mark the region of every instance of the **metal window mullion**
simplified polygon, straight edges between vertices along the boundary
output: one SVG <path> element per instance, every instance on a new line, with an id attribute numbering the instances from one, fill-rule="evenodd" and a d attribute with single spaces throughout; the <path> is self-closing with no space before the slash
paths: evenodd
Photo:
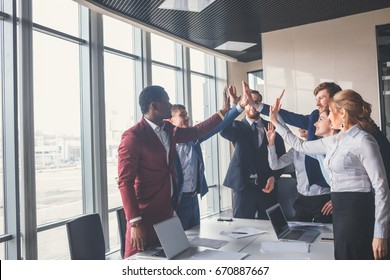
<path id="1" fill-rule="evenodd" d="M 10 16 L 12 20 L 2 21 L 0 29 L 2 36 L 0 43 L 4 45 L 1 62 L 2 72 L 2 99 L 3 127 L 3 161 L 4 183 L 4 207 L 5 232 L 12 235 L 14 237 L 5 243 L 5 259 L 21 259 L 20 233 L 19 184 L 19 170 L 18 147 L 18 125 L 17 82 L 17 38 L 16 1 L 5 1 L 3 8 Z"/>
<path id="2" fill-rule="evenodd" d="M 133 27 L 133 48 L 134 52 L 140 59 L 135 60 L 133 72 L 134 78 L 134 84 L 132 88 L 134 93 L 133 98 L 134 98 L 133 107 L 133 112 L 135 112 L 135 121 L 139 120 L 142 116 L 140 108 L 138 105 L 138 95 L 137 93 L 141 92 L 144 86 L 144 81 L 147 79 L 144 75 L 144 64 L 143 49 L 144 43 L 143 36 L 143 32 L 140 28 Z"/>
<path id="3" fill-rule="evenodd" d="M 89 143 L 92 148 L 91 150 L 93 157 L 91 156 L 89 160 L 94 159 L 91 163 L 93 170 L 93 182 L 92 187 L 94 196 L 95 212 L 100 212 L 105 239 L 106 249 L 109 249 L 109 230 L 108 207 L 107 165 L 106 152 L 106 136 L 105 113 L 104 82 L 104 56 L 103 33 L 103 22 L 102 15 L 90 10 L 90 59 L 90 78 L 91 84 L 90 93 L 90 112 L 91 120 L 90 124 L 92 133 Z M 86 91 L 83 96 L 86 96 Z"/>
<path id="4" fill-rule="evenodd" d="M 176 94 L 175 99 L 176 99 L 176 103 L 180 104 L 184 104 L 184 96 L 186 93 L 184 86 L 184 72 L 187 71 L 183 69 L 184 61 L 184 54 L 183 56 L 184 51 L 185 51 L 183 46 L 179 44 L 176 43 L 174 44 L 175 48 L 175 63 L 176 69 L 174 70 L 175 72 L 175 82 L 176 91 L 175 89 Z"/>
<path id="5" fill-rule="evenodd" d="M 191 85 L 190 58 L 190 49 L 186 47 L 184 47 L 183 54 L 183 87 L 184 89 L 183 102 L 187 108 L 187 111 L 191 114 L 189 115 L 193 116 L 192 101 L 191 97 L 192 95 Z M 191 125 L 193 125 L 193 120 L 194 119 L 190 118 Z"/>
<path id="6" fill-rule="evenodd" d="M 18 56 L 19 60 L 19 102 L 20 130 L 19 147 L 21 172 L 20 173 L 21 201 L 21 208 L 22 218 L 21 225 L 23 237 L 22 242 L 24 258 L 28 260 L 38 259 L 37 222 L 35 167 L 34 126 L 34 111 L 33 88 L 33 39 L 32 16 L 32 0 L 24 1 L 20 0 L 19 5 L 19 12 L 20 16 L 19 25 L 19 41 L 20 43 Z"/>

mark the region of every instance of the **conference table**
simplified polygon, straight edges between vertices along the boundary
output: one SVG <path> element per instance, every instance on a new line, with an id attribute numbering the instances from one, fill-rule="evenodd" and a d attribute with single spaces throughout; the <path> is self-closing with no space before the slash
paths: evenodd
<path id="1" fill-rule="evenodd" d="M 217 250 L 221 251 L 247 253 L 248 254 L 243 260 L 274 260 L 278 259 L 285 260 L 291 259 L 300 260 L 334 260 L 334 249 L 332 228 L 332 224 L 325 224 L 322 226 L 312 228 L 321 232 L 320 236 L 311 244 L 308 252 L 299 252 L 289 249 L 285 251 L 278 246 L 279 250 L 265 252 L 260 250 L 262 243 L 267 243 L 268 247 L 275 243 L 283 243 L 289 246 L 290 241 L 278 241 L 278 240 L 269 220 L 245 219 L 232 218 L 232 221 L 218 221 L 218 217 L 214 216 L 202 219 L 200 225 L 190 229 L 185 232 L 190 242 L 194 238 L 198 237 L 202 239 L 224 240 L 229 242 Z M 265 233 L 236 239 L 226 235 L 222 235 L 220 231 L 230 232 L 234 232 L 239 229 L 248 227 L 266 231 Z M 210 248 L 199 246 L 183 253 L 174 258 L 180 260 L 187 259 L 196 252 L 202 251 Z M 131 259 L 137 259 L 137 254 L 130 258 Z M 282 244 L 275 244 L 280 245 L 285 246 Z"/>

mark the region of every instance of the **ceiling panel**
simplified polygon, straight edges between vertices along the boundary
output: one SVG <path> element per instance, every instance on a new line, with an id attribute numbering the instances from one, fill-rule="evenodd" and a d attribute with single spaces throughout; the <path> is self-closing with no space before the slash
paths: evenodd
<path id="1" fill-rule="evenodd" d="M 132 20 L 145 23 L 149 27 L 163 31 L 184 40 L 212 50 L 227 41 L 239 41 L 258 44 L 241 52 L 225 51 L 218 51 L 243 62 L 248 62 L 262 58 L 261 43 L 261 33 L 327 20 L 390 7 L 390 0 L 301 0 L 297 1 L 285 0 L 217 0 L 198 13 L 194 12 L 170 10 L 158 8 L 165 0 L 85 0 L 88 2 Z M 84 1 L 76 0 L 81 3 Z"/>

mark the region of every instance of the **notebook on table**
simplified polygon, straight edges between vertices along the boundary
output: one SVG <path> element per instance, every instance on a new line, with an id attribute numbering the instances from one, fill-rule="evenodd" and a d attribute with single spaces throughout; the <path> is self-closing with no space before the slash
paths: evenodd
<path id="1" fill-rule="evenodd" d="M 316 238 L 320 235 L 319 231 L 308 229 L 293 229 L 289 226 L 282 209 L 279 203 L 265 210 L 272 225 L 278 239 L 282 241 L 300 241 L 308 243 L 314 242 Z"/>
<path id="2" fill-rule="evenodd" d="M 137 257 L 141 258 L 156 259 L 165 259 L 171 259 L 180 254 L 184 252 L 190 248 L 190 244 L 179 219 L 176 215 L 173 217 L 168 219 L 154 225 L 154 228 L 162 248 L 162 249 L 151 248 L 143 252 L 138 253 Z"/>

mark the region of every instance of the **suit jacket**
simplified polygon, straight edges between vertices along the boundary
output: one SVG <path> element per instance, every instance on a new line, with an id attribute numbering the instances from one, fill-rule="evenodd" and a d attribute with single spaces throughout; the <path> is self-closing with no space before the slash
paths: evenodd
<path id="1" fill-rule="evenodd" d="M 264 136 L 260 147 L 255 147 L 250 126 L 245 118 L 240 121 L 235 121 L 230 125 L 220 132 L 221 136 L 233 143 L 235 149 L 223 184 L 227 187 L 231 188 L 237 191 L 243 190 L 248 184 L 248 180 L 250 177 L 253 165 L 256 166 L 261 186 L 265 186 L 267 181 L 271 176 L 275 176 L 275 184 L 282 172 L 281 170 L 274 171 L 269 167 L 268 158 L 268 151 L 267 149 L 268 141 L 265 135 Z M 285 148 L 283 139 L 278 135 L 276 135 L 275 144 L 276 150 L 278 157 L 285 153 Z M 262 120 L 264 127 L 268 127 L 268 121 Z"/>
<path id="2" fill-rule="evenodd" d="M 191 128 L 178 128 L 174 126 L 169 122 L 165 122 L 165 129 L 170 137 L 170 145 L 169 162 L 167 164 L 166 151 L 159 139 L 145 119 L 143 118 L 135 125 L 123 133 L 121 142 L 118 149 L 118 187 L 120 191 L 124 208 L 126 219 L 129 220 L 141 216 L 146 230 L 147 238 L 147 244 L 150 245 L 157 242 L 157 237 L 153 228 L 154 224 L 173 216 L 172 203 L 177 203 L 177 190 L 173 165 L 173 160 L 175 152 L 175 144 L 178 142 L 186 142 L 195 140 L 201 137 L 216 126 L 222 121 L 218 114 L 214 114 L 211 118 Z M 131 246 L 130 228 L 128 223 L 126 238 L 126 244 L 125 257 L 135 253 L 137 250 Z M 174 199 L 171 198 L 171 175 L 174 187 Z"/>
<path id="3" fill-rule="evenodd" d="M 279 113 L 280 115 L 287 124 L 300 128 L 308 130 L 308 140 L 314 140 L 319 138 L 315 134 L 316 130 L 314 125 L 318 120 L 319 114 L 319 110 L 315 110 L 309 115 L 304 115 L 291 112 L 282 109 Z M 326 187 L 330 188 L 322 174 L 322 172 L 318 160 L 309 156 L 305 156 L 305 166 L 308 179 L 310 185 L 316 184 L 322 187 Z M 263 104 L 264 106 L 260 114 L 269 115 L 269 105 Z"/>
<path id="4" fill-rule="evenodd" d="M 202 153 L 201 144 L 208 139 L 219 132 L 233 122 L 235 118 L 239 116 L 240 114 L 235 106 L 231 108 L 225 116 L 224 120 L 216 127 L 204 136 L 193 143 L 193 149 L 197 158 L 199 164 L 198 168 L 197 179 L 197 192 L 201 194 L 202 198 L 208 191 L 208 185 L 206 181 L 205 174 L 205 170 L 203 157 Z M 178 198 L 180 203 L 184 181 L 184 177 L 181 162 L 176 152 L 175 157 L 174 163 L 175 171 L 177 182 L 179 196 Z"/>

